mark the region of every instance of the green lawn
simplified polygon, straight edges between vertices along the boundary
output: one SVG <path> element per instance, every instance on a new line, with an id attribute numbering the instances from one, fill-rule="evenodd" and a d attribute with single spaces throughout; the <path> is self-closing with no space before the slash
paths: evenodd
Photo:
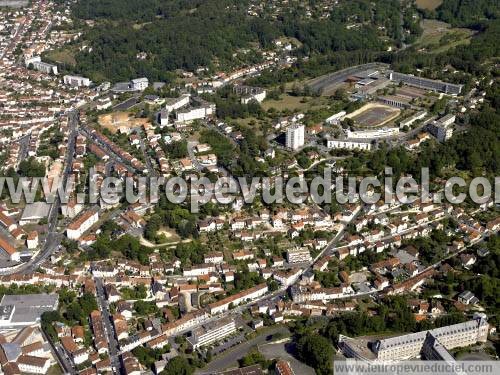
<path id="1" fill-rule="evenodd" d="M 262 103 L 263 110 L 267 110 L 270 108 L 274 108 L 279 111 L 288 110 L 294 111 L 295 110 L 302 111 L 306 111 L 310 109 L 318 109 L 326 104 L 325 98 L 319 97 L 310 97 L 294 96 L 287 94 L 282 94 L 280 100 L 267 100 Z"/>
<path id="2" fill-rule="evenodd" d="M 429 20 L 427 19 L 422 21 L 423 34 L 416 43 L 415 45 L 420 48 L 425 48 L 428 52 L 435 53 L 440 53 L 462 44 L 468 44 L 473 33 L 471 30 L 463 28 L 453 28 L 447 23 L 435 20 Z"/>
<path id="3" fill-rule="evenodd" d="M 59 50 L 55 50 L 47 52 L 47 56 L 50 60 L 61 63 L 67 64 L 72 66 L 76 65 L 75 55 L 75 51 L 69 48 L 64 48 L 66 49 Z"/>
<path id="4" fill-rule="evenodd" d="M 59 365 L 57 364 L 52 366 L 51 366 L 48 370 L 46 375 L 62 375 L 63 373 Z"/>
<path id="5" fill-rule="evenodd" d="M 416 0 L 417 7 L 421 9 L 424 9 L 433 10 L 440 6 L 442 4 L 443 0 Z"/>

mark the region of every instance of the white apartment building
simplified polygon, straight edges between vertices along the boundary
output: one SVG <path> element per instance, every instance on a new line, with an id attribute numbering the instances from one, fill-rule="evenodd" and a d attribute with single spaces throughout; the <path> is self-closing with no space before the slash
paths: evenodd
<path id="1" fill-rule="evenodd" d="M 346 134 L 348 138 L 361 139 L 373 139 L 390 137 L 395 136 L 399 134 L 399 128 L 380 128 L 382 129 L 364 130 L 360 130 L 356 131 L 346 130 Z"/>
<path id="2" fill-rule="evenodd" d="M 380 340 L 376 342 L 373 349 L 378 359 L 393 360 L 401 360 L 419 357 L 424 342 L 428 332 L 438 339 L 441 344 L 448 350 L 458 347 L 463 347 L 472 345 L 479 341 L 484 342 L 486 341 L 489 329 L 489 325 L 485 319 L 481 317 L 470 321 L 426 331 Z"/>
<path id="3" fill-rule="evenodd" d="M 202 105 L 198 107 L 189 108 L 181 111 L 177 111 L 176 116 L 176 120 L 179 122 L 188 122 L 193 121 L 198 119 L 202 119 L 214 113 L 214 109 L 212 105 Z"/>
<path id="4" fill-rule="evenodd" d="M 340 123 L 346 115 L 347 114 L 346 111 L 341 111 L 327 118 L 325 121 L 327 124 L 336 125 L 340 124 Z"/>
<path id="5" fill-rule="evenodd" d="M 193 349 L 196 349 L 210 344 L 218 341 L 236 332 L 237 328 L 234 319 L 228 317 L 207 324 L 197 328 L 192 331 L 192 336 L 188 340 Z"/>
<path id="6" fill-rule="evenodd" d="M 61 207 L 61 211 L 62 215 L 66 217 L 73 218 L 77 216 L 83 209 L 83 205 L 79 203 L 78 203 L 74 200 L 69 200 L 67 204 L 62 204 Z"/>
<path id="7" fill-rule="evenodd" d="M 319 288 L 315 289 L 305 286 L 297 285 L 291 286 L 291 292 L 292 300 L 296 303 L 302 303 L 310 301 L 324 301 L 342 298 L 346 295 L 343 294 L 344 289 L 340 287 L 336 288 Z"/>
<path id="8" fill-rule="evenodd" d="M 63 78 L 64 84 L 75 87 L 86 87 L 90 86 L 91 83 L 90 79 L 83 77 L 79 76 L 65 75 Z"/>
<path id="9" fill-rule="evenodd" d="M 216 264 L 223 263 L 223 253 L 221 252 L 210 252 L 205 255 L 204 258 L 205 263 L 211 263 Z"/>
<path id="10" fill-rule="evenodd" d="M 262 283 L 252 288 L 243 291 L 219 301 L 213 303 L 209 305 L 210 314 L 213 315 L 224 312 L 228 310 L 230 305 L 236 306 L 237 305 L 248 300 L 254 300 L 264 295 L 268 292 L 268 288 L 266 283 Z"/>
<path id="11" fill-rule="evenodd" d="M 456 120 L 456 115 L 452 114 L 448 114 L 439 119 L 439 122 L 445 126 L 446 127 L 452 125 Z"/>
<path id="12" fill-rule="evenodd" d="M 107 109 L 111 107 L 113 103 L 109 97 L 105 97 L 107 98 L 101 98 L 97 99 L 96 106 L 96 108 L 98 111 Z"/>
<path id="13" fill-rule="evenodd" d="M 305 248 L 299 248 L 289 249 L 287 252 L 287 259 L 288 263 L 297 263 L 308 262 L 312 260 L 309 249 L 304 247 Z"/>
<path id="14" fill-rule="evenodd" d="M 137 78 L 132 80 L 131 79 L 130 85 L 131 83 L 131 88 L 136 91 L 142 91 L 144 90 L 149 86 L 149 82 L 147 78 Z"/>
<path id="15" fill-rule="evenodd" d="M 167 99 L 165 107 L 165 109 L 169 112 L 176 110 L 188 105 L 190 101 L 190 94 L 184 94 L 177 98 L 175 98 Z"/>
<path id="16" fill-rule="evenodd" d="M 489 326 L 485 314 L 476 314 L 472 320 L 466 322 L 415 333 L 379 340 L 373 343 L 371 352 L 367 350 L 361 350 L 362 346 L 356 344 L 356 340 L 341 336 L 339 339 L 339 347 L 346 356 L 367 360 L 400 361 L 420 357 L 425 343 L 429 336 L 438 341 L 444 349 L 449 350 L 459 347 L 464 347 L 472 345 L 478 342 L 486 342 L 489 330 Z"/>
<path id="17" fill-rule="evenodd" d="M 372 146 L 371 142 L 366 142 L 354 140 L 344 140 L 332 139 L 328 139 L 327 142 L 327 147 L 331 149 L 335 149 L 364 150 L 368 151 L 371 150 Z"/>
<path id="18" fill-rule="evenodd" d="M 410 117 L 401 121 L 399 125 L 400 128 L 404 128 L 403 127 L 412 125 L 414 122 L 423 119 L 427 115 L 427 111 L 423 110 L 416 113 Z"/>
<path id="19" fill-rule="evenodd" d="M 453 127 L 449 125 L 446 125 L 440 122 L 434 122 L 428 126 L 427 129 L 439 142 L 444 142 L 451 138 L 453 134 Z"/>
<path id="20" fill-rule="evenodd" d="M 204 311 L 200 310 L 201 311 L 195 311 L 188 313 L 179 319 L 173 322 L 168 323 L 162 326 L 163 333 L 167 335 L 176 335 L 186 330 L 196 326 L 206 321 L 209 317 L 208 313 Z"/>
<path id="21" fill-rule="evenodd" d="M 39 56 L 35 56 L 33 57 L 25 60 L 25 63 L 27 67 L 32 66 L 35 70 L 43 72 L 47 74 L 52 74 L 56 75 L 58 74 L 58 70 L 57 66 L 52 64 L 46 63 L 41 61 L 41 57 Z"/>
<path id="22" fill-rule="evenodd" d="M 201 265 L 197 265 L 190 267 L 186 267 L 183 271 L 183 276 L 186 277 L 195 277 L 204 275 L 208 275 L 211 272 L 215 272 L 215 265 L 213 264 L 199 264 Z"/>
<path id="23" fill-rule="evenodd" d="M 291 285 L 297 281 L 302 271 L 300 268 L 296 268 L 289 271 L 278 271 L 274 272 L 273 277 L 274 279 L 283 285 L 287 287 Z"/>
<path id="24" fill-rule="evenodd" d="M 267 94 L 265 89 L 258 87 L 247 86 L 241 85 L 237 85 L 232 89 L 236 94 L 241 95 L 241 104 L 247 104 L 254 100 L 260 103 L 265 99 Z"/>
<path id="25" fill-rule="evenodd" d="M 165 109 L 162 109 L 159 113 L 158 118 L 158 122 L 161 127 L 168 126 L 169 124 L 169 111 Z"/>
<path id="26" fill-rule="evenodd" d="M 89 210 L 78 216 L 75 220 L 68 225 L 66 232 L 68 238 L 71 239 L 76 240 L 80 238 L 84 232 L 88 230 L 93 225 L 98 221 L 99 216 L 97 211 L 93 210 Z"/>
<path id="27" fill-rule="evenodd" d="M 287 128 L 286 137 L 286 147 L 287 147 L 293 150 L 296 150 L 300 148 L 304 145 L 304 139 L 305 129 L 304 125 L 298 124 L 294 125 L 292 125 Z"/>

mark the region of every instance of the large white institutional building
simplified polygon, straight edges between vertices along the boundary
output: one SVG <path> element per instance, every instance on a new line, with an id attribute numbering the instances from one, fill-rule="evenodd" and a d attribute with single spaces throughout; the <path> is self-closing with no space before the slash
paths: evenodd
<path id="1" fill-rule="evenodd" d="M 449 360 L 454 358 L 446 351 L 459 347 L 464 347 L 472 345 L 478 342 L 486 342 L 489 329 L 489 325 L 484 314 L 476 314 L 473 320 L 452 325 L 415 333 L 378 340 L 369 344 L 362 341 L 343 336 L 339 336 L 339 347 L 344 354 L 349 357 L 367 361 L 374 361 L 378 360 L 389 361 L 400 361 L 423 356 L 428 359 L 437 360 Z"/>
<path id="2" fill-rule="evenodd" d="M 192 332 L 192 336 L 187 340 L 195 350 L 196 349 L 205 346 L 220 340 L 229 335 L 235 332 L 237 329 L 234 319 L 230 318 L 224 318 L 219 320 L 218 320 L 196 328 Z"/>

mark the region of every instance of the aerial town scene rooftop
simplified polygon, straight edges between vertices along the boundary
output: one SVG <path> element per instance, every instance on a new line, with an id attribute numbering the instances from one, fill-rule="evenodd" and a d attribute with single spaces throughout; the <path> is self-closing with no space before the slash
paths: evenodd
<path id="1" fill-rule="evenodd" d="M 500 179 L 500 3 L 488 0 L 354 0 L 350 1 L 238 0 L 0 0 L 0 372 L 6 374 L 158 374 L 333 375 L 335 364 L 350 359 L 367 363 L 438 360 L 450 363 L 466 360 L 496 361 L 500 354 L 500 237 Z"/>

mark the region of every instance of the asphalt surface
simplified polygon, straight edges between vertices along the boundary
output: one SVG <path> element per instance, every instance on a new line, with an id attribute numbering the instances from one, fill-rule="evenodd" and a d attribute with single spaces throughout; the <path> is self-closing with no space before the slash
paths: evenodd
<path id="1" fill-rule="evenodd" d="M 232 366 L 237 366 L 237 361 L 248 353 L 252 348 L 268 342 L 267 337 L 279 332 L 286 334 L 290 333 L 287 328 L 283 326 L 277 326 L 270 330 L 267 330 L 254 338 L 228 350 L 224 353 L 216 357 L 204 368 L 197 371 L 196 374 L 210 374 L 217 373 Z"/>
<path id="2" fill-rule="evenodd" d="M 158 177 L 158 174 L 154 166 L 150 156 L 147 149 L 146 144 L 145 145 L 143 134 L 141 134 L 139 138 L 140 146 L 142 152 L 144 156 L 146 162 L 146 166 L 148 171 L 149 176 L 156 177 Z"/>
<path id="3" fill-rule="evenodd" d="M 319 92 L 323 92 L 327 90 L 333 86 L 340 84 L 346 80 L 350 75 L 358 74 L 364 71 L 372 69 L 377 69 L 386 68 L 389 66 L 387 64 L 377 63 L 369 63 L 361 65 L 347 68 L 333 73 L 325 76 L 319 77 L 311 81 L 308 86 L 314 91 Z"/>
<path id="4" fill-rule="evenodd" d="M 18 164 L 23 160 L 27 159 L 28 153 L 28 149 L 31 137 L 29 133 L 17 140 L 20 146 L 18 158 Z"/>
<path id="5" fill-rule="evenodd" d="M 141 175 L 142 171 L 138 171 L 130 165 L 129 161 L 122 158 L 109 148 L 108 145 L 99 140 L 92 132 L 92 130 L 82 125 L 81 130 L 82 134 L 91 139 L 103 149 L 111 159 L 113 159 L 124 165 L 124 166 L 130 173 L 137 174 Z"/>
<path id="6" fill-rule="evenodd" d="M 112 323 L 111 316 L 105 296 L 104 286 L 101 278 L 95 278 L 95 281 L 97 294 L 96 296 L 99 308 L 101 312 L 105 328 L 105 332 L 108 339 L 109 355 L 111 362 L 112 367 L 116 369 L 116 373 L 121 373 L 121 362 L 119 359 L 119 346 Z"/>

